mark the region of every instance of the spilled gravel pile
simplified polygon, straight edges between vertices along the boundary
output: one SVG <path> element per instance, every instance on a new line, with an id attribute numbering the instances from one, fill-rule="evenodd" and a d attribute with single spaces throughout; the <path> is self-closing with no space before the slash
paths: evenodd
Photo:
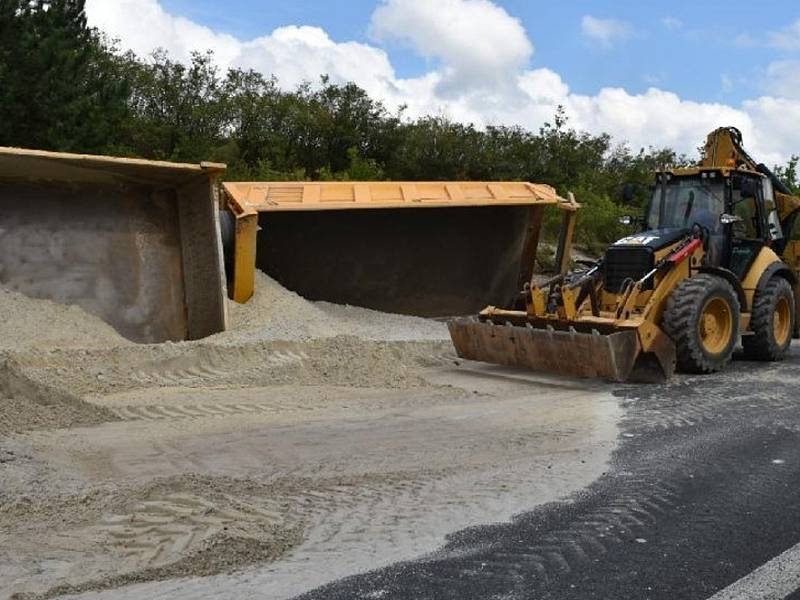
<path id="1" fill-rule="evenodd" d="M 312 302 L 285 288 L 262 272 L 257 271 L 255 295 L 247 304 L 230 303 L 231 330 L 211 338 L 215 343 L 234 344 L 245 342 L 282 340 L 295 341 L 319 339 L 346 335 L 373 341 L 448 340 L 446 324 L 430 319 L 385 313 L 358 307 L 337 305 L 325 302 Z"/>
<path id="2" fill-rule="evenodd" d="M 415 387 L 422 384 L 415 367 L 447 354 L 450 350 L 446 324 L 434 320 L 383 313 L 363 308 L 308 301 L 258 271 L 255 296 L 245 305 L 230 302 L 231 329 L 200 341 L 143 345 L 124 340 L 109 324 L 77 307 L 29 298 L 13 291 L 0 289 L 0 308 L 6 316 L 0 327 L 0 434 L 38 429 L 73 427 L 113 420 L 113 415 L 82 399 L 94 395 L 137 389 L 177 387 L 292 385 L 345 385 L 357 387 L 377 385 L 393 388 Z"/>
<path id="3" fill-rule="evenodd" d="M 0 350 L 17 350 L 31 348 L 71 347 L 88 348 L 111 347 L 131 344 L 108 324 L 77 306 L 60 304 L 49 300 L 34 299 L 17 292 L 0 287 Z"/>
<path id="4" fill-rule="evenodd" d="M 84 401 L 60 386 L 30 377 L 19 363 L 12 358 L 0 356 L 0 435 L 38 429 L 57 429 L 69 427 L 85 426 L 117 420 L 116 416 L 106 408 Z"/>
<path id="5" fill-rule="evenodd" d="M 126 340 L 107 323 L 76 306 L 67 306 L 0 289 L 0 407 L 0 548 L 15 544 L 13 553 L 0 556 L 0 589 L 13 581 L 15 598 L 37 600 L 92 590 L 106 590 L 140 582 L 219 575 L 278 560 L 304 542 L 309 521 L 320 511 L 336 509 L 318 504 L 331 496 L 350 498 L 355 490 L 393 484 L 393 473 L 358 473 L 355 480 L 336 469 L 310 477 L 286 477 L 277 466 L 284 452 L 265 454 L 263 442 L 252 443 L 259 467 L 239 481 L 205 474 L 209 455 L 220 461 L 219 447 L 206 439 L 217 435 L 235 445 L 248 437 L 250 421 L 271 432 L 281 420 L 307 427 L 303 414 L 327 414 L 340 403 L 347 412 L 352 404 L 379 407 L 411 394 L 425 405 L 443 393 L 425 379 L 422 368 L 448 363 L 453 354 L 444 322 L 307 300 L 258 272 L 255 297 L 245 305 L 229 302 L 230 330 L 199 341 L 139 344 Z M 178 450 L 179 476 L 160 468 L 152 471 L 166 476 L 154 482 L 148 468 L 186 443 L 201 443 L 194 462 Z M 50 544 L 54 531 L 70 540 L 56 551 L 70 572 L 39 565 L 43 544 Z M 153 443 L 146 461 L 136 454 Z M 246 450 L 230 466 L 247 463 Z M 184 442 L 168 441 L 179 430 Z M 109 441 L 112 451 L 93 448 Z"/>
<path id="6" fill-rule="evenodd" d="M 364 308 L 338 305 L 325 302 L 312 302 L 285 288 L 260 270 L 257 274 L 255 295 L 246 305 L 229 301 L 230 329 L 198 343 L 231 346 L 252 342 L 287 341 L 307 341 L 346 336 L 371 341 L 432 341 L 449 339 L 444 322 L 410 316 L 390 314 Z M 17 292 L 0 287 L 0 312 L 4 317 L 0 324 L 0 350 L 17 351 L 32 349 L 74 348 L 107 349 L 133 345 L 108 324 L 77 306 L 31 298 Z"/>

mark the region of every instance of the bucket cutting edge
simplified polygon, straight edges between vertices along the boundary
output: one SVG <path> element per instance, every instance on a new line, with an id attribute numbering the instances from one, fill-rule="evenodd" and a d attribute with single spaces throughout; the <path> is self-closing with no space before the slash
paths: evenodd
<path id="1" fill-rule="evenodd" d="M 622 330 L 608 334 L 578 332 L 573 329 L 565 331 L 479 321 L 474 318 L 460 318 L 449 321 L 448 328 L 458 356 L 465 359 L 526 368 L 538 371 L 583 378 L 603 378 L 615 382 L 638 381 L 665 381 L 675 370 L 670 360 L 653 353 L 643 353 L 636 330 Z"/>

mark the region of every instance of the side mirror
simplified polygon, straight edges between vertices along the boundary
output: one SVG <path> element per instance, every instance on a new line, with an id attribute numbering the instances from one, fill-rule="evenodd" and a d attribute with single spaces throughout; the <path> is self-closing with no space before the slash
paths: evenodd
<path id="1" fill-rule="evenodd" d="M 735 215 L 724 213 L 720 217 L 720 223 L 723 225 L 728 225 L 743 222 L 742 217 Z"/>

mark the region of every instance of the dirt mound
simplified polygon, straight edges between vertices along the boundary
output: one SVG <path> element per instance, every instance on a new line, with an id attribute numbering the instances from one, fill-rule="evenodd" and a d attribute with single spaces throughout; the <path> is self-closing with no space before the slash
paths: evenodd
<path id="1" fill-rule="evenodd" d="M 8 357 L 0 359 L 0 400 L 3 408 L 0 412 L 0 434 L 39 429 L 51 429 L 89 425 L 118 420 L 114 413 L 102 407 L 88 403 L 60 388 L 28 376 L 16 361 Z"/>
<path id="2" fill-rule="evenodd" d="M 435 363 L 452 354 L 445 325 L 436 321 L 326 303 L 311 303 L 259 272 L 256 295 L 247 305 L 231 304 L 232 330 L 199 341 L 145 345 L 127 342 L 108 325 L 80 309 L 32 299 L 10 291 L 0 291 L 0 309 L 5 308 L 9 316 L 0 327 L 0 340 L 9 348 L 0 348 L 0 433 L 90 425 L 117 419 L 111 412 L 84 400 L 86 395 L 166 387 L 297 385 L 302 386 L 329 384 L 365 387 L 409 388 L 424 385 L 417 368 Z"/>
<path id="3" fill-rule="evenodd" d="M 86 426 L 118 420 L 114 413 L 104 408 L 85 401 L 63 389 L 35 379 L 26 374 L 20 365 L 10 359 L 0 361 L 0 395 L 4 407 L 0 414 L 0 433 L 6 433 L 40 429 L 49 429 Z"/>
<path id="4" fill-rule="evenodd" d="M 238 344 L 243 342 L 280 340 L 299 341 L 319 339 L 347 335 L 366 340 L 395 341 L 422 340 L 449 340 L 446 324 L 434 320 L 402 315 L 390 314 L 358 307 L 337 305 L 325 302 L 312 302 L 287 289 L 262 272 L 257 271 L 255 295 L 247 304 L 230 303 L 231 327 L 229 331 L 209 338 L 216 343 L 226 344 Z"/>
<path id="5" fill-rule="evenodd" d="M 374 341 L 449 340 L 446 324 L 438 321 L 410 316 L 390 314 L 357 307 L 310 301 L 287 289 L 259 270 L 257 274 L 255 295 L 247 304 L 229 303 L 230 329 L 201 342 L 229 347 L 253 342 L 286 341 L 309 341 L 344 336 Z M 105 322 L 76 306 L 69 306 L 50 301 L 31 298 L 17 292 L 0 287 L 0 311 L 5 317 L 0 326 L 0 350 L 16 351 L 34 349 L 69 348 L 100 348 L 107 349 L 133 345 Z"/>
<path id="6" fill-rule="evenodd" d="M 203 342 L 120 347 L 108 350 L 97 349 L 34 351 L 16 355 L 16 359 L 25 366 L 25 373 L 81 398 L 89 394 L 104 394 L 136 389 L 172 387 L 202 388 L 207 386 L 240 387 L 288 385 L 308 386 L 325 384 L 364 387 L 410 388 L 425 385 L 419 368 L 439 364 L 453 356 L 451 346 L 445 341 L 368 341 L 349 336 L 340 336 L 304 342 L 275 341 L 245 342 L 229 346 Z"/>
<path id="7" fill-rule="evenodd" d="M 0 312 L 3 316 L 0 326 L 0 349 L 14 350 L 33 347 L 47 348 L 52 347 L 108 347 L 131 344 L 108 324 L 77 306 L 60 304 L 49 300 L 35 299 L 0 286 Z"/>

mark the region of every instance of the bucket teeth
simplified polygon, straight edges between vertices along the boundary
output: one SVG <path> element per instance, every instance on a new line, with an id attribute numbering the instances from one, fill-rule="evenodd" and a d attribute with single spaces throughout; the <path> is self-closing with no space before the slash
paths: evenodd
<path id="1" fill-rule="evenodd" d="M 559 374 L 591 378 L 597 377 L 619 382 L 625 381 L 630 378 L 641 352 L 637 333 L 633 330 L 622 330 L 605 336 L 595 329 L 588 333 L 581 333 L 571 326 L 565 331 L 556 330 L 549 324 L 542 329 L 531 325 L 496 327 L 491 324 L 463 318 L 450 321 L 448 325 L 455 348 L 461 358 L 510 366 L 515 366 Z"/>

